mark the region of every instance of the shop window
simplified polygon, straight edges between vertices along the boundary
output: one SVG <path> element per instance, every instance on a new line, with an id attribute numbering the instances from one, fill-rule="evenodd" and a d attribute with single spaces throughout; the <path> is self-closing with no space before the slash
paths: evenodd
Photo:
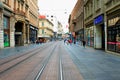
<path id="1" fill-rule="evenodd" d="M 117 30 L 116 39 L 116 51 L 119 52 L 120 52 L 120 30 L 119 26 L 117 26 Z"/>
<path id="2" fill-rule="evenodd" d="M 9 35 L 8 31 L 4 31 L 4 47 L 8 47 L 10 43 L 9 42 Z"/>
<path id="3" fill-rule="evenodd" d="M 9 18 L 4 16 L 3 23 L 4 29 L 9 29 Z"/>
<path id="4" fill-rule="evenodd" d="M 3 34 L 4 38 L 4 47 L 8 47 L 10 45 L 9 32 L 9 18 L 5 16 L 4 16 L 3 20 L 4 32 L 4 36 Z"/>
<path id="5" fill-rule="evenodd" d="M 108 41 L 107 43 L 108 45 L 107 44 L 108 50 L 112 51 L 116 51 L 116 31 L 114 27 L 113 25 L 113 27 L 109 27 L 108 30 Z"/>

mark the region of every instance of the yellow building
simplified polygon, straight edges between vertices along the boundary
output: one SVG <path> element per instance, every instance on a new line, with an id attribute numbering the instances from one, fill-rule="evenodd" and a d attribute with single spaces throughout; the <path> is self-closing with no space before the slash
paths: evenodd
<path id="1" fill-rule="evenodd" d="M 57 37 L 58 39 L 62 39 L 63 29 L 63 27 L 61 23 L 59 22 L 58 21 L 58 26 Z"/>
<path id="2" fill-rule="evenodd" d="M 49 40 L 51 40 L 52 39 L 54 34 L 53 27 L 54 26 L 53 23 L 48 20 L 49 19 L 44 18 L 40 18 L 39 21 L 39 25 L 38 38 L 43 38 Z"/>

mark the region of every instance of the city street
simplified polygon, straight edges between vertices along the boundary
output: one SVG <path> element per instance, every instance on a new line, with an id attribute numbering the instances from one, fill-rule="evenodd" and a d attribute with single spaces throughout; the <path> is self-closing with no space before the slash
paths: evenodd
<path id="1" fill-rule="evenodd" d="M 0 52 L 0 80 L 120 80 L 120 56 L 115 55 L 108 53 L 105 52 L 101 50 L 97 50 L 93 48 L 89 47 L 86 46 L 85 48 L 79 44 L 72 44 L 70 45 L 64 44 L 64 41 L 52 41 L 54 42 L 49 42 L 41 44 L 36 44 L 25 46 L 10 48 L 1 49 Z"/>

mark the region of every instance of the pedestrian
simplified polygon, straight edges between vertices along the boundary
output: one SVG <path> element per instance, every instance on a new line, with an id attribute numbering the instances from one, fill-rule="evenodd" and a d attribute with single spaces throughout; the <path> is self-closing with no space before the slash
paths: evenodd
<path id="1" fill-rule="evenodd" d="M 86 43 L 86 41 L 85 40 L 81 41 L 83 42 L 83 46 L 85 49 Z"/>
<path id="2" fill-rule="evenodd" d="M 76 44 L 76 40 L 74 40 L 74 44 Z"/>
<path id="3" fill-rule="evenodd" d="M 71 46 L 72 43 L 72 39 L 69 39 L 68 41 Z"/>
<path id="4" fill-rule="evenodd" d="M 67 39 L 64 39 L 64 45 L 66 43 Z"/>

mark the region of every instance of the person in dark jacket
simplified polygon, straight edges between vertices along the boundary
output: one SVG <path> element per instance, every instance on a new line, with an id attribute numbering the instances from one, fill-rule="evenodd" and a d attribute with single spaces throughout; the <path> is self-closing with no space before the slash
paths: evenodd
<path id="1" fill-rule="evenodd" d="M 85 49 L 86 43 L 86 41 L 85 40 L 81 41 L 83 42 L 83 46 Z"/>

